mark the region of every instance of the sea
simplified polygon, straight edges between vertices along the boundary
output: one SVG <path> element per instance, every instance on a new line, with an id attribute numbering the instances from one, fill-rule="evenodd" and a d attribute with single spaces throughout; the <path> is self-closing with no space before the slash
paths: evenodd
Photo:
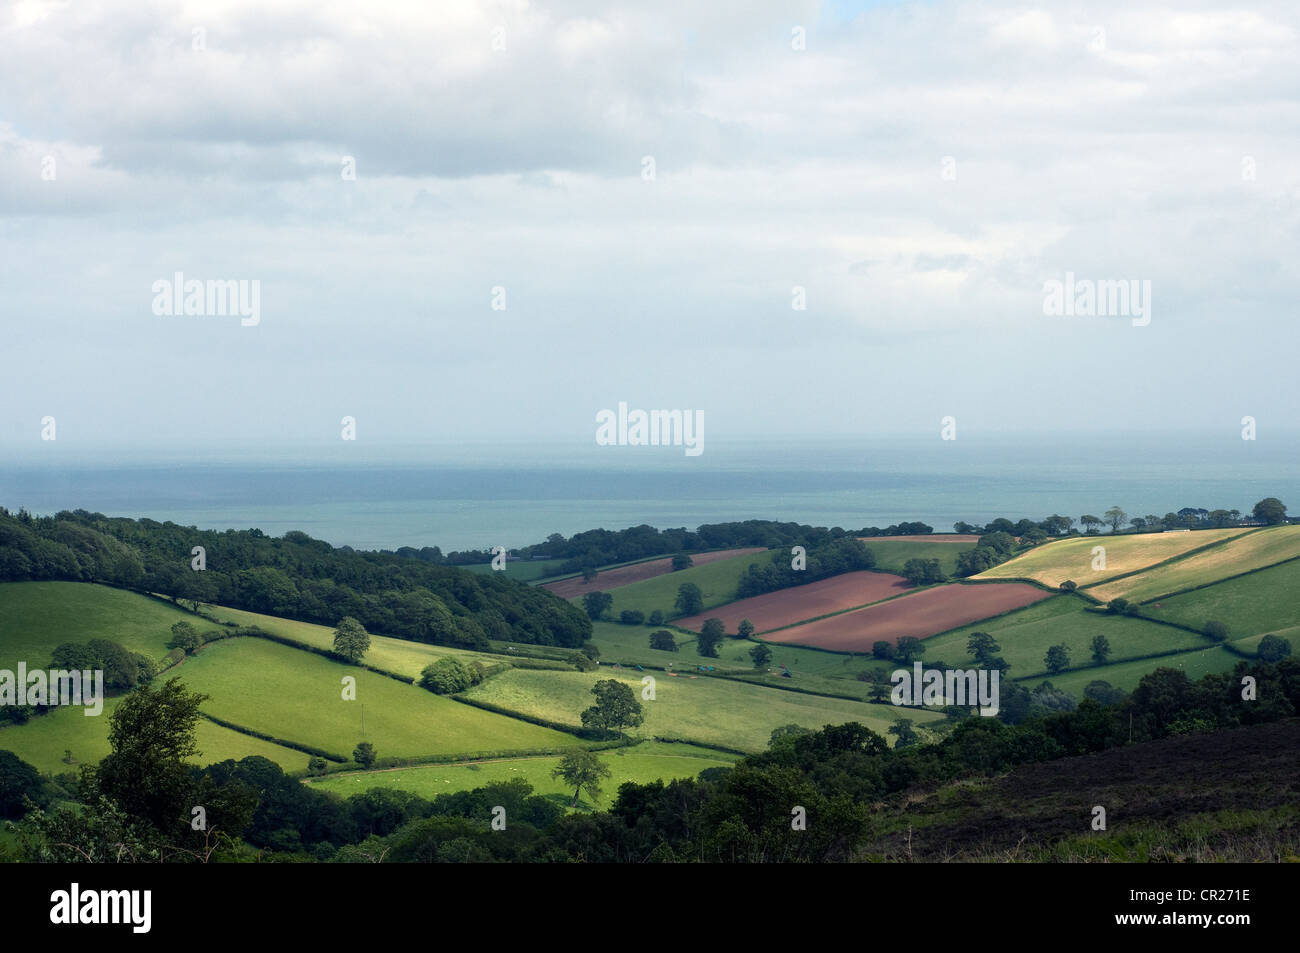
<path id="1" fill-rule="evenodd" d="M 664 528 L 746 519 L 792 521 L 851 530 L 917 520 L 949 533 L 958 520 L 980 525 L 996 518 L 1098 515 L 1115 504 L 1132 516 L 1159 515 L 1185 507 L 1249 511 L 1257 500 L 1271 496 L 1300 509 L 1300 432 L 1251 441 L 1232 429 L 1216 433 L 1011 434 L 954 440 L 849 436 L 712 440 L 700 457 L 686 457 L 680 447 L 591 446 L 549 442 L 473 443 L 377 448 L 328 447 L 283 449 L 247 448 L 39 455 L 0 461 L 0 506 L 43 514 L 76 509 L 218 529 L 255 527 L 274 537 L 293 530 L 356 549 L 438 546 L 444 551 L 521 546 L 594 528 L 618 529 L 643 524 Z"/>

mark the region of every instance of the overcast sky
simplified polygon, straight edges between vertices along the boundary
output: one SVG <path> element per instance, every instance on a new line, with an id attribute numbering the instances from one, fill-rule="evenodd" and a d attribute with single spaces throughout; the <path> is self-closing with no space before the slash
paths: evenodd
<path id="1" fill-rule="evenodd" d="M 1290 3 L 1068 4 L 662 1 L 360 4 L 353 2 L 23 2 L 0 6 L 0 448 L 16 457 L 40 450 L 41 418 L 55 416 L 59 446 L 170 447 L 338 445 L 342 416 L 355 416 L 359 440 L 377 444 L 533 438 L 592 440 L 597 411 L 618 406 L 701 410 L 709 438 L 773 434 L 935 434 L 951 414 L 962 432 L 1238 428 L 1252 414 L 1264 434 L 1295 425 L 1300 284 L 1300 8 Z M 245 327 L 238 316 L 155 315 L 154 283 L 174 276 L 260 282 L 260 323 Z M 1077 279 L 1150 281 L 1150 324 L 1119 316 L 1045 316 L 1044 282 Z M 794 286 L 805 288 L 806 311 L 792 308 Z"/>

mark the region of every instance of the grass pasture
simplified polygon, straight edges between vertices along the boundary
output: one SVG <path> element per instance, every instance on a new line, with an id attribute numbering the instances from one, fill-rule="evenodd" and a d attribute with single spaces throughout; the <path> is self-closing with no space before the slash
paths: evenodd
<path id="1" fill-rule="evenodd" d="M 14 669 L 18 661 L 25 661 L 30 668 L 47 666 L 53 649 L 63 642 L 83 642 L 98 638 L 108 639 L 156 660 L 166 656 L 171 624 L 183 620 L 202 625 L 203 621 L 180 609 L 144 595 L 90 583 L 52 581 L 0 583 L 0 668 Z"/>
<path id="2" fill-rule="evenodd" d="M 1134 576 L 1116 580 L 1089 590 L 1090 594 L 1106 601 L 1119 597 L 1142 602 L 1223 580 L 1227 577 L 1260 569 L 1300 556 L 1300 525 L 1287 525 L 1258 530 L 1240 535 L 1210 549 Z"/>
<path id="3" fill-rule="evenodd" d="M 755 752 L 766 749 L 772 729 L 792 722 L 815 730 L 825 725 L 857 721 L 884 736 L 889 724 L 901 713 L 889 705 L 877 705 L 762 687 L 711 677 L 671 677 L 655 672 L 657 698 L 641 702 L 646 715 L 644 724 L 630 732 L 633 736 L 670 738 Z M 595 701 L 590 689 L 597 679 L 614 678 L 628 684 L 640 699 L 642 673 L 610 670 L 592 673 L 510 670 L 470 690 L 466 696 L 494 704 L 506 709 L 563 724 L 580 725 L 579 713 Z M 940 719 L 940 715 L 926 711 L 908 711 L 903 714 L 921 726 Z"/>
<path id="4" fill-rule="evenodd" d="M 96 763 L 111 751 L 108 739 L 110 714 L 122 699 L 118 697 L 106 699 L 102 713 L 97 716 L 86 716 L 80 708 L 64 708 L 31 719 L 25 724 L 0 727 L 0 750 L 9 750 L 41 771 L 50 773 L 75 772 L 82 763 Z M 305 770 L 309 758 L 307 754 L 250 736 L 202 719 L 197 724 L 196 737 L 201 754 L 194 761 L 201 765 L 259 755 L 275 762 L 287 771 Z M 74 764 L 63 763 L 64 750 L 71 750 Z"/>
<path id="5" fill-rule="evenodd" d="M 542 584 L 545 588 L 562 598 L 570 599 L 579 598 L 591 591 L 612 591 L 627 585 L 672 573 L 673 557 L 668 556 L 624 564 L 600 570 L 596 578 L 588 582 L 580 575 Z M 767 552 L 763 547 L 749 547 L 694 553 L 689 554 L 692 560 L 692 567 L 708 565 L 712 563 L 740 556 L 751 556 Z"/>
<path id="6" fill-rule="evenodd" d="M 1184 671 L 1193 682 L 1207 674 L 1229 670 L 1244 659 L 1220 645 L 1159 658 L 1116 663 L 1101 667 L 1090 667 L 1057 675 L 1035 678 L 1024 683 L 1030 689 L 1048 680 L 1057 688 L 1070 692 L 1078 699 L 1084 698 L 1084 690 L 1089 682 L 1096 680 L 1106 681 L 1115 687 L 1131 692 L 1143 676 L 1159 668 L 1170 668 Z"/>
<path id="7" fill-rule="evenodd" d="M 212 696 L 202 706 L 203 711 L 237 725 L 348 757 L 359 741 L 371 741 L 380 759 L 546 748 L 563 748 L 581 744 L 573 736 L 468 706 L 387 677 L 269 641 L 250 637 L 211 643 L 177 669 L 190 688 Z M 342 676 L 356 677 L 356 700 L 342 698 Z M 540 672 L 553 678 L 564 673 Z"/>
<path id="8" fill-rule="evenodd" d="M 365 664 L 397 674 L 417 678 L 424 667 L 441 657 L 452 655 L 465 660 L 478 660 L 488 665 L 502 661 L 499 656 L 444 646 L 432 645 L 372 634 L 370 648 L 362 660 Z M 235 622 L 242 626 L 256 626 L 272 634 L 320 649 L 332 650 L 334 630 L 330 627 L 214 605 L 203 607 L 218 618 Z M 195 624 L 202 630 L 206 620 L 194 619 Z"/>
<path id="9" fill-rule="evenodd" d="M 925 640 L 926 652 L 921 661 L 925 663 L 941 660 L 949 665 L 964 666 L 974 662 L 965 648 L 970 635 L 978 631 L 988 632 L 999 643 L 1002 657 L 1011 665 L 1008 675 L 1012 678 L 1021 678 L 1045 671 L 1044 656 L 1050 646 L 1063 643 L 1068 647 L 1072 665 L 1091 665 L 1091 641 L 1097 635 L 1104 635 L 1110 644 L 1112 661 L 1168 651 L 1197 649 L 1210 646 L 1208 640 L 1194 633 L 1137 618 L 1090 611 L 1080 598 L 1061 595 L 983 624 L 977 623 Z M 1150 669 L 1162 664 L 1158 658 L 1146 663 Z"/>
<path id="10" fill-rule="evenodd" d="M 311 782 L 313 787 L 346 796 L 379 787 L 403 790 L 430 799 L 440 794 L 472 789 L 495 783 L 523 779 L 533 786 L 534 794 L 560 800 L 566 805 L 570 804 L 573 790 L 550 774 L 560 761 L 559 756 L 539 756 L 492 761 L 420 766 L 373 772 L 342 773 Z M 610 776 L 601 783 L 601 795 L 594 803 L 584 794 L 579 803 L 579 809 L 607 809 L 616 798 L 619 785 L 626 782 L 647 783 L 659 780 L 694 777 L 707 768 L 731 766 L 737 756 L 690 745 L 649 741 L 634 746 L 603 751 L 597 756 L 610 771 Z"/>
<path id="11" fill-rule="evenodd" d="M 752 563 L 761 565 L 772 557 L 764 551 L 750 555 L 739 555 L 665 574 L 610 590 L 613 601 L 609 616 L 616 619 L 623 610 L 641 610 L 648 616 L 655 609 L 662 610 L 668 619 L 679 614 L 674 607 L 679 586 L 692 581 L 702 590 L 704 610 L 713 608 L 734 600 L 737 586 L 741 577 Z"/>
<path id="12" fill-rule="evenodd" d="M 864 537 L 860 540 L 875 554 L 877 562 L 875 569 L 900 574 L 905 563 L 911 558 L 938 559 L 942 570 L 950 577 L 955 575 L 958 554 L 973 548 L 979 538 L 974 536 L 964 537 L 944 534 L 938 541 L 929 541 L 921 537 Z"/>
<path id="13" fill-rule="evenodd" d="M 1143 611 L 1156 617 L 1200 628 L 1209 620 L 1222 621 L 1229 627 L 1229 638 L 1276 633 L 1289 638 L 1288 631 L 1300 626 L 1300 601 L 1294 597 L 1300 590 L 1300 559 L 1168 598 L 1144 606 Z M 1293 644 L 1300 650 L 1300 641 L 1293 639 Z"/>
<path id="14" fill-rule="evenodd" d="M 1019 556 L 976 575 L 976 580 L 1027 578 L 1054 588 L 1066 580 L 1073 580 L 1080 588 L 1092 586 L 1120 575 L 1149 567 L 1203 546 L 1215 544 L 1249 531 L 1241 528 L 1231 528 L 1175 533 L 1104 535 L 1071 537 L 1042 544 Z M 1106 569 L 1092 569 L 1095 547 L 1104 547 Z"/>
<path id="15" fill-rule="evenodd" d="M 524 582 L 531 583 L 557 575 L 560 567 L 568 559 L 558 558 L 537 560 L 517 559 L 507 559 L 505 570 L 500 570 L 506 577 Z M 483 574 L 494 572 L 490 563 L 464 565 L 456 567 Z"/>

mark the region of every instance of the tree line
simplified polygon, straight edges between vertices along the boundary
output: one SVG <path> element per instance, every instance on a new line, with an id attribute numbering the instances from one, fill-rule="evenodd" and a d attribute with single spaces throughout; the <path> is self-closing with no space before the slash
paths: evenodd
<path id="1" fill-rule="evenodd" d="M 692 779 L 622 784 L 608 811 L 566 814 L 562 803 L 533 794 L 527 782 L 515 781 L 428 798 L 378 788 L 346 798 L 306 787 L 261 756 L 223 762 L 200 770 L 184 760 L 192 755 L 200 697 L 174 679 L 161 688 L 139 687 L 112 713 L 111 754 L 98 766 L 48 781 L 9 753 L 0 753 L 0 811 L 27 816 L 17 827 L 19 856 L 33 861 L 198 861 L 203 860 L 432 861 L 633 862 L 660 861 L 843 861 L 853 859 L 871 834 L 872 803 L 962 779 L 992 776 L 1025 765 L 1179 735 L 1260 724 L 1295 716 L 1300 705 L 1300 659 L 1286 659 L 1276 664 L 1246 664 L 1193 681 L 1179 669 L 1161 668 L 1143 677 L 1133 693 L 1110 705 L 1088 697 L 1073 710 L 1042 713 L 1014 725 L 978 716 L 962 720 L 940 741 L 924 744 L 900 734 L 896 746 L 856 722 L 812 730 L 793 725 L 775 730 L 766 751 L 743 759 L 731 768 L 711 768 Z M 591 795 L 599 791 L 601 768 L 589 751 L 563 760 L 555 775 Z M 508 819 L 505 831 L 492 829 L 491 820 L 500 806 Z M 791 826 L 794 805 L 806 812 L 806 830 Z M 636 715 L 619 707 L 611 717 L 624 726 Z M 205 807 L 205 829 L 193 825 L 195 804 Z M 611 705 L 599 696 L 589 720 Z M 77 806 L 47 807 L 70 798 Z"/>
<path id="2" fill-rule="evenodd" d="M 371 631 L 417 641 L 484 649 L 491 639 L 577 648 L 591 637 L 591 623 L 584 612 L 548 592 L 496 574 L 482 574 L 395 555 L 336 547 L 295 530 L 275 539 L 256 529 L 215 531 L 144 519 L 111 518 L 79 509 L 41 518 L 0 509 L 0 581 L 55 579 L 104 583 L 134 590 L 162 594 L 178 602 L 211 603 L 332 626 L 345 617 L 353 617 Z M 194 569 L 194 547 L 203 547 L 205 569 Z"/>

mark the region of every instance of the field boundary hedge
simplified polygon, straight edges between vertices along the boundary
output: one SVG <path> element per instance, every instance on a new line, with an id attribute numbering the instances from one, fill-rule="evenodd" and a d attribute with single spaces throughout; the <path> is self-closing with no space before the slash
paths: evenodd
<path id="1" fill-rule="evenodd" d="M 199 711 L 200 716 L 218 725 L 258 739 L 274 743 L 280 746 L 292 749 L 340 763 L 348 763 L 351 759 L 323 749 L 284 739 L 231 722 L 205 712 Z"/>
<path id="2" fill-rule="evenodd" d="M 1110 667 L 1133 662 L 1138 662 L 1205 651 L 1219 645 L 1226 645 L 1226 643 L 1212 643 L 1201 647 L 1169 650 L 1161 652 L 1126 657 L 1112 660 L 1100 666 L 1094 664 L 1082 666 L 1074 666 L 1053 674 L 1045 671 L 1029 675 L 1014 677 L 1010 680 L 1017 682 L 1041 678 L 1049 679 L 1071 674 L 1093 670 L 1101 672 Z"/>
<path id="3" fill-rule="evenodd" d="M 467 698 L 460 694 L 453 694 L 442 696 L 466 705 L 572 735 L 584 741 L 598 741 L 602 740 L 587 732 L 586 729 L 515 711 L 483 700 Z"/>
<path id="4" fill-rule="evenodd" d="M 1126 573 L 1122 573 L 1094 583 L 1089 584 L 1088 588 L 1104 585 L 1120 580 L 1143 574 L 1168 565 L 1176 563 L 1262 531 L 1269 527 L 1258 527 L 1229 537 L 1188 550 L 1146 567 Z"/>
<path id="5" fill-rule="evenodd" d="M 1215 586 L 1221 583 L 1228 582 L 1291 563 L 1300 560 L 1300 556 L 1293 556 L 1267 565 L 1250 569 L 1214 580 L 1210 582 L 1187 587 L 1141 601 L 1138 605 L 1147 606 L 1164 599 L 1171 599 L 1186 594 Z"/>

